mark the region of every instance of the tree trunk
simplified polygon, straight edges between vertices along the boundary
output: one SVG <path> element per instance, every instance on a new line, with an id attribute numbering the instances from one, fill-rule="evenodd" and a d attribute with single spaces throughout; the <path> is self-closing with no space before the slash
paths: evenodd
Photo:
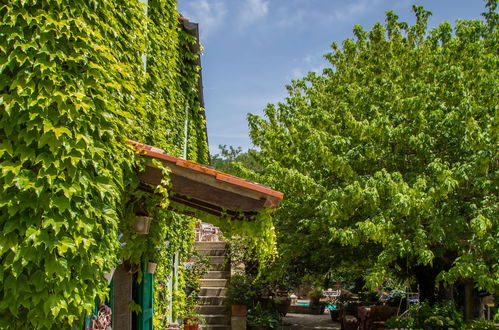
<path id="1" fill-rule="evenodd" d="M 432 305 L 436 302 L 435 291 L 435 280 L 437 273 L 434 268 L 430 266 L 419 265 L 413 268 L 414 274 L 416 277 L 417 282 L 419 286 L 420 301 L 426 301 Z"/>
<path id="2" fill-rule="evenodd" d="M 473 280 L 469 278 L 465 280 L 464 281 L 464 321 L 471 320 L 475 317 L 475 291 L 473 285 Z"/>

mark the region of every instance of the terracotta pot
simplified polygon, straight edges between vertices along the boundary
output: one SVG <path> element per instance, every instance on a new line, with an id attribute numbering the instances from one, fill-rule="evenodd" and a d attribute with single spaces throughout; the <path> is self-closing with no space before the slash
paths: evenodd
<path id="1" fill-rule="evenodd" d="M 247 314 L 247 306 L 245 305 L 231 305 L 231 315 L 234 316 L 246 316 Z"/>
<path id="2" fill-rule="evenodd" d="M 340 315 L 340 310 L 334 309 L 335 310 L 330 310 L 330 315 L 333 322 L 338 322 Z"/>
<path id="3" fill-rule="evenodd" d="M 280 302 L 278 306 L 277 305 L 277 309 L 280 315 L 285 316 L 289 311 L 291 303 L 291 298 L 284 297 L 286 298 L 278 298 L 278 299 Z"/>
<path id="4" fill-rule="evenodd" d="M 320 298 L 310 298 L 310 306 L 315 306 L 320 304 Z"/>
<path id="5" fill-rule="evenodd" d="M 199 329 L 199 324 L 187 324 L 190 320 L 190 323 L 198 323 L 198 318 L 194 317 L 188 317 L 184 318 L 184 330 L 195 330 Z"/>
<path id="6" fill-rule="evenodd" d="M 197 330 L 199 329 L 199 325 L 190 325 L 184 324 L 184 330 Z"/>

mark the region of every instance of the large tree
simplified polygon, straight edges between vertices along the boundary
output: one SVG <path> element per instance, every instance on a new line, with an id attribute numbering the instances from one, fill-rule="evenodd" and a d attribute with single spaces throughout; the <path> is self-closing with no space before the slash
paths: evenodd
<path id="1" fill-rule="evenodd" d="M 312 73 L 288 86 L 289 95 L 283 103 L 267 105 L 264 118 L 249 114 L 250 135 L 254 144 L 260 148 L 259 161 L 264 165 L 266 181 L 284 192 L 286 197 L 281 209 L 275 216 L 281 255 L 291 270 L 297 266 L 319 272 L 336 265 L 343 259 L 372 263 L 366 279 L 374 287 L 391 273 L 398 271 L 417 280 L 425 298 L 433 299 L 432 290 L 436 282 L 453 283 L 465 279 L 473 279 L 476 288 L 497 291 L 499 250 L 498 179 L 498 57 L 496 1 L 488 1 L 485 20 L 458 21 L 454 27 L 446 22 L 431 30 L 426 27 L 431 13 L 415 5 L 416 24 L 411 26 L 399 20 L 393 12 L 387 12 L 385 24 L 376 23 L 370 32 L 354 26 L 355 39 L 346 39 L 341 47 L 332 43 L 332 53 L 324 55 L 331 65 L 320 75 Z"/>

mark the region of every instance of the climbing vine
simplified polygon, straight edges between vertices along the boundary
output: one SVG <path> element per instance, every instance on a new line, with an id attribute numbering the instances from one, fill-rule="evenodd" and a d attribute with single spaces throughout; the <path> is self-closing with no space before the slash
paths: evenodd
<path id="1" fill-rule="evenodd" d="M 107 283 L 102 275 L 113 267 L 120 255 L 137 261 L 138 255 L 152 255 L 159 241 L 173 240 L 173 234 L 190 228 L 192 221 L 160 208 L 153 212 L 152 236 L 148 239 L 127 234 L 132 213 L 127 212 L 128 198 L 139 183 L 134 170 L 141 165 L 136 154 L 123 142 L 130 138 L 158 146 L 175 155 L 181 155 L 184 138 L 185 107 L 191 116 L 190 132 L 204 132 L 205 126 L 199 101 L 193 96 L 197 93 L 197 65 L 193 62 L 187 65 L 184 59 L 189 56 L 197 57 L 186 44 L 193 41 L 180 26 L 174 1 L 152 0 L 146 13 L 139 1 L 95 0 L 25 0 L 0 3 L 0 154 L 2 175 L 0 183 L 0 328 L 81 328 L 83 316 L 92 309 L 96 295 L 102 299 L 107 295 Z M 193 147 L 188 156 L 194 160 L 206 160 L 206 140 L 203 134 L 195 133 L 188 140 Z M 147 55 L 147 70 L 144 72 L 143 54 Z M 118 233 L 124 233 L 124 237 L 118 241 Z M 178 237 L 178 245 L 187 236 Z M 140 246 L 143 250 L 129 251 Z M 124 241 L 128 244 L 122 247 L 118 246 Z"/>

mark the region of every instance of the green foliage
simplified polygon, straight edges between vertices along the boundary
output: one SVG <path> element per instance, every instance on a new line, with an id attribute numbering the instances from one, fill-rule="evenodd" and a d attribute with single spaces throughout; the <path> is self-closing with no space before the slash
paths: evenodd
<path id="1" fill-rule="evenodd" d="M 276 252 L 275 237 L 273 222 L 271 215 L 273 211 L 272 209 L 262 209 L 257 211 L 255 215 L 243 221 L 239 218 L 233 218 L 225 213 L 218 217 L 202 211 L 192 209 L 172 201 L 171 208 L 178 212 L 187 212 L 196 218 L 208 223 L 212 224 L 220 228 L 226 237 L 234 237 L 238 236 L 248 238 L 247 243 L 248 250 L 253 251 L 254 255 L 262 262 L 267 262 L 273 258 Z"/>
<path id="2" fill-rule="evenodd" d="M 344 40 L 341 48 L 333 43 L 333 51 L 325 56 L 332 66 L 319 75 L 312 73 L 288 86 L 289 95 L 284 102 L 266 107 L 264 119 L 252 114 L 248 116 L 252 142 L 261 149 L 257 160 L 266 168 L 260 180 L 285 193 L 286 198 L 275 216 L 278 245 L 286 273 L 326 273 L 331 266 L 362 261 L 369 270 L 366 280 L 373 288 L 390 274 L 411 275 L 411 266 L 422 265 L 441 267 L 438 279 L 451 284 L 461 278 L 473 278 L 478 287 L 493 291 L 498 287 L 498 174 L 497 132 L 498 79 L 499 75 L 495 1 L 489 1 L 488 21 L 457 21 L 455 28 L 446 22 L 428 32 L 426 23 L 430 13 L 415 6 L 416 24 L 412 26 L 400 21 L 393 12 L 387 12 L 386 24 L 376 23 L 370 32 L 354 26 L 355 39 Z"/>
<path id="3" fill-rule="evenodd" d="M 249 327 L 256 327 L 266 329 L 273 329 L 278 328 L 281 324 L 280 318 L 279 314 L 275 308 L 267 308 L 261 303 L 257 303 L 257 305 L 253 308 L 248 311 L 248 315 L 247 319 Z"/>
<path id="4" fill-rule="evenodd" d="M 211 156 L 211 165 L 220 171 L 235 175 L 239 175 L 238 165 L 256 172 L 260 172 L 264 169 L 259 163 L 257 159 L 258 157 L 258 151 L 250 149 L 246 152 L 242 152 L 242 148 L 240 147 L 234 148 L 233 146 L 219 145 L 220 154 L 216 154 Z"/>
<path id="5" fill-rule="evenodd" d="M 199 296 L 201 285 L 200 281 L 203 276 L 209 271 L 210 265 L 211 260 L 209 256 L 203 255 L 195 251 L 194 252 L 189 259 L 194 261 L 185 264 L 185 270 L 183 274 L 185 282 L 185 286 L 184 289 L 186 297 L 185 312 L 188 314 L 195 312 L 196 308 L 200 301 Z"/>
<path id="6" fill-rule="evenodd" d="M 324 298 L 323 290 L 321 287 L 317 286 L 311 289 L 308 295 L 310 299 L 317 299 Z"/>
<path id="7" fill-rule="evenodd" d="M 421 305 L 411 305 L 408 315 L 402 318 L 397 316 L 393 317 L 386 321 L 386 326 L 392 328 L 406 328 L 418 330 L 419 329 L 429 330 L 450 329 L 457 329 L 461 330 L 464 329 L 464 325 L 462 313 L 456 310 L 454 304 L 450 303 L 446 303 L 431 305 L 423 302 Z"/>
<path id="8" fill-rule="evenodd" d="M 247 276 L 240 274 L 233 274 L 226 288 L 226 303 L 229 305 L 241 305 L 252 306 L 252 298 L 254 298 L 252 294 L 254 290 L 253 282 L 251 278 Z"/>
<path id="9" fill-rule="evenodd" d="M 157 270 L 155 274 L 155 287 L 158 288 L 168 283 L 172 269 L 173 259 L 175 252 L 178 252 L 180 261 L 187 260 L 191 254 L 194 237 L 194 228 L 196 219 L 178 214 L 172 211 L 163 210 L 164 214 L 161 223 L 164 230 L 163 242 L 151 246 L 159 254 Z M 187 272 L 181 261 L 179 267 L 178 290 L 174 292 L 169 292 L 165 289 L 155 291 L 155 312 L 154 316 L 155 322 L 161 324 L 170 311 L 167 303 L 169 298 L 173 297 L 173 310 L 171 310 L 175 320 L 183 317 L 188 310 L 186 305 L 188 301 L 188 296 L 184 290 L 189 283 L 189 272 Z"/>
<path id="10" fill-rule="evenodd" d="M 486 320 L 474 320 L 466 324 L 466 330 L 497 330 L 497 326 L 492 321 Z"/>
<path id="11" fill-rule="evenodd" d="M 207 161 L 207 146 L 204 134 L 205 124 L 197 93 L 198 53 L 189 49 L 195 38 L 180 28 L 174 1 L 160 0 L 151 1 L 147 19 L 140 1 L 27 0 L 2 2 L 0 6 L 0 141 L 1 171 L 0 188 L 0 328 L 80 328 L 83 315 L 92 309 L 95 295 L 103 299 L 107 292 L 107 284 L 103 276 L 122 256 L 136 262 L 142 257 L 155 257 L 157 244 L 169 238 L 176 243 L 170 249 L 185 245 L 188 234 L 176 235 L 192 228 L 191 221 L 184 217 L 174 216 L 163 210 L 154 210 L 151 241 L 129 232 L 134 213 L 127 212 L 137 204 L 128 202 L 138 182 L 134 169 L 140 166 L 135 153 L 123 143 L 129 138 L 156 145 L 175 155 L 180 155 L 183 147 L 185 108 L 190 116 L 188 158 L 200 161 Z M 122 232 L 127 245 L 118 251 L 117 235 Z M 147 53 L 148 67 L 145 73 L 141 55 Z"/>

